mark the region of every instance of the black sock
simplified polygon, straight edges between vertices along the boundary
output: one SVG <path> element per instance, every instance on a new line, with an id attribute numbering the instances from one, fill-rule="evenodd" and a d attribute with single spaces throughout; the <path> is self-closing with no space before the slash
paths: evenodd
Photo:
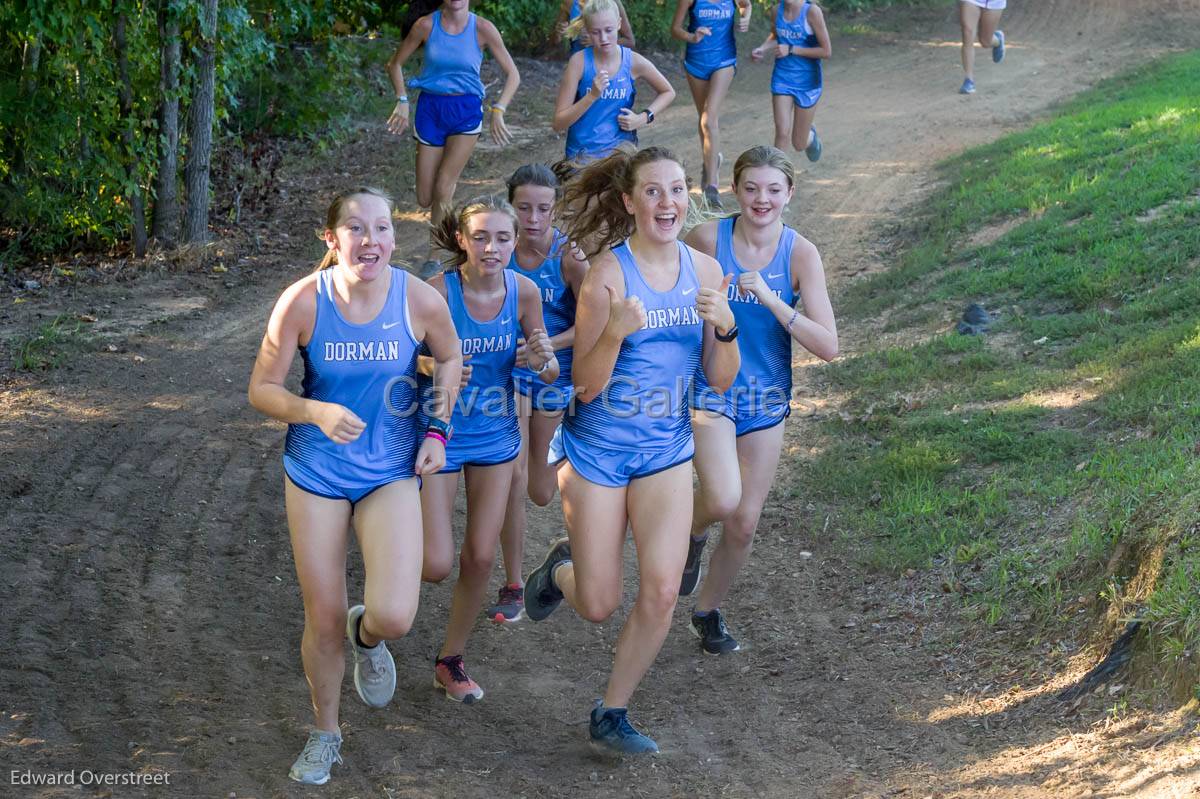
<path id="1" fill-rule="evenodd" d="M 370 649 L 374 647 L 366 645 L 362 640 L 361 636 L 362 616 L 360 615 L 356 621 L 355 628 L 355 642 L 358 647 L 364 649 Z"/>

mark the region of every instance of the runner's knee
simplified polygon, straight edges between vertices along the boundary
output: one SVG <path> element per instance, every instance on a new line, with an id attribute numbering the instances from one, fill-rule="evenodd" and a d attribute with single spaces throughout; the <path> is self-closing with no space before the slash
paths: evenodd
<path id="1" fill-rule="evenodd" d="M 531 501 L 536 505 L 540 507 L 546 507 L 554 497 L 556 489 L 556 481 L 552 478 L 551 480 L 541 481 L 530 480 L 528 486 L 528 495 Z"/>
<path id="2" fill-rule="evenodd" d="M 415 603 L 406 603 L 398 602 L 382 607 L 369 607 L 366 614 L 369 619 L 368 631 L 375 637 L 386 640 L 396 640 L 405 636 L 411 628 L 416 609 Z"/>
<path id="3" fill-rule="evenodd" d="M 457 186 L 458 176 L 449 177 L 439 174 L 434 180 L 433 195 L 434 201 L 440 202 L 448 205 L 452 204 L 454 194 Z"/>
<path id="4" fill-rule="evenodd" d="M 673 613 L 677 602 L 679 589 L 679 579 L 669 580 L 643 577 L 643 581 L 639 589 L 637 603 L 645 612 L 654 618 L 669 618 Z"/>
<path id="5" fill-rule="evenodd" d="M 738 551 L 748 551 L 752 546 L 758 520 L 760 514 L 739 514 L 735 513 L 728 518 L 723 527 L 722 534 L 722 541 L 725 546 L 733 547 Z"/>
<path id="6" fill-rule="evenodd" d="M 460 571 L 460 578 L 477 579 L 481 578 L 486 580 L 490 574 L 495 561 L 495 548 L 494 543 L 490 551 L 483 547 L 469 543 L 464 543 L 459 559 Z"/>
<path id="7" fill-rule="evenodd" d="M 424 188 L 419 180 L 416 189 L 416 199 L 420 208 L 428 210 L 432 207 L 433 195 L 432 186 L 428 188 Z"/>
<path id="8" fill-rule="evenodd" d="M 345 634 L 347 607 L 344 601 L 331 601 L 327 602 L 305 603 L 305 631 L 319 647 L 335 646 L 340 648 Z"/>
<path id="9" fill-rule="evenodd" d="M 587 620 L 594 623 L 602 623 L 612 615 L 620 604 L 622 594 L 619 585 L 615 590 L 609 587 L 599 588 L 590 588 L 580 585 L 577 581 L 577 605 L 575 609 L 578 614 Z"/>
<path id="10" fill-rule="evenodd" d="M 719 488 L 707 487 L 705 493 L 705 503 L 707 512 L 714 520 L 721 521 L 728 519 L 737 509 L 740 499 L 740 487 L 724 485 Z"/>
<path id="11" fill-rule="evenodd" d="M 424 555 L 421 578 L 423 582 L 432 583 L 439 583 L 445 580 L 451 573 L 453 566 L 453 553 L 446 554 L 436 553 L 431 553 L 427 550 Z"/>

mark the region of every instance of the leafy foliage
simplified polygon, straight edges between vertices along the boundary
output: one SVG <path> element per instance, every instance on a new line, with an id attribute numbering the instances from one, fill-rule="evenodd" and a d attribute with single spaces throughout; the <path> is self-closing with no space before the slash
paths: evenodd
<path id="1" fill-rule="evenodd" d="M 160 38 L 156 20 L 157 4 L 133 1 L 64 0 L 0 5 L 0 110 L 0 235 L 8 242 L 0 261 L 10 263 L 16 249 L 27 256 L 79 246 L 110 246 L 122 240 L 129 227 L 129 199 L 133 191 L 126 164 L 137 164 L 134 180 L 148 197 L 157 170 Z M 328 122 L 321 108 L 335 85 L 336 73 L 360 67 L 345 55 L 342 32 L 380 18 L 379 6 L 366 0 L 316 0 L 306 3 L 250 3 L 228 0 L 219 4 L 216 109 L 217 146 L 237 140 L 241 128 L 293 134 L 321 130 Z M 119 10 L 128 18 L 126 55 L 133 84 L 132 117 L 122 123 L 116 98 L 118 81 L 111 23 Z M 197 42 L 199 4 L 161 0 L 179 17 L 184 56 L 180 84 L 180 100 L 186 110 L 192 86 L 192 50 Z M 298 75 L 311 80 L 298 86 L 284 77 L 299 63 L 310 67 Z M 289 107 L 257 101 L 246 108 L 245 98 L 280 96 Z M 133 148 L 126 148 L 121 142 L 122 124 L 133 127 Z M 347 108 L 354 86 L 345 85 L 338 99 Z"/>
<path id="2" fill-rule="evenodd" d="M 1052 119 L 951 160 L 944 168 L 946 182 L 914 224 L 918 238 L 893 269 L 851 286 L 837 300 L 849 324 L 865 324 L 882 314 L 928 329 L 940 317 L 945 330 L 968 302 L 982 302 L 999 317 L 988 337 L 924 333 L 920 342 L 850 357 L 825 371 L 833 386 L 854 399 L 829 429 L 835 442 L 823 451 L 803 492 L 836 506 L 851 529 L 876 541 L 871 559 L 883 569 L 935 567 L 961 580 L 966 609 L 991 623 L 1033 611 L 1039 623 L 1065 623 L 1083 608 L 1104 604 L 1115 618 L 1138 616 L 1149 631 L 1154 653 L 1171 678 L 1196 685 L 1195 652 L 1200 649 L 1200 603 L 1195 588 L 1200 566 L 1197 532 L 1200 419 L 1200 119 L 1194 88 L 1200 80 L 1200 51 L 1156 63 L 1083 94 Z M 982 225 L 997 231 L 985 244 L 975 234 Z"/>
<path id="3" fill-rule="evenodd" d="M 139 188 L 153 214 L 153 189 L 158 174 L 161 40 L 157 18 L 161 8 L 178 20 L 183 55 L 178 93 L 183 115 L 191 99 L 201 3 L 176 0 L 33 0 L 27 3 L 0 3 L 0 242 L 0 270 L 17 260 L 78 247 L 113 247 L 127 237 L 131 222 L 130 199 Z M 361 110 L 362 100 L 387 95 L 383 69 L 388 46 L 417 16 L 438 6 L 437 0 L 383 3 L 372 0 L 308 0 L 304 2 L 221 0 L 219 7 L 214 149 L 220 163 L 223 148 L 250 152 L 262 146 L 254 137 L 283 136 L 311 139 L 323 144 Z M 472 8 L 497 24 L 512 51 L 545 53 L 560 0 L 477 0 Z M 675 0 L 625 0 L 641 48 L 678 48 L 668 33 Z M 127 19 L 126 52 L 133 92 L 131 115 L 123 121 L 118 107 L 118 79 L 112 25 L 119 13 Z M 826 0 L 830 11 L 888 4 L 892 0 Z M 188 141 L 182 133 L 179 165 L 188 157 Z M 131 129 L 132 145 L 125 145 L 121 134 Z M 208 197 L 183 200 L 208 203 Z"/>

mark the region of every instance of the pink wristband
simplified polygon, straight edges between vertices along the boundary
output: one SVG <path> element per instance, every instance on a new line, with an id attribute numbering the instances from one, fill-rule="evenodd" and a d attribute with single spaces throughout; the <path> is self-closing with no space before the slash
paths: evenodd
<path id="1" fill-rule="evenodd" d="M 425 435 L 426 438 L 432 438 L 437 440 L 441 442 L 445 448 L 447 442 L 446 438 L 438 432 L 432 430 L 428 430 Z"/>

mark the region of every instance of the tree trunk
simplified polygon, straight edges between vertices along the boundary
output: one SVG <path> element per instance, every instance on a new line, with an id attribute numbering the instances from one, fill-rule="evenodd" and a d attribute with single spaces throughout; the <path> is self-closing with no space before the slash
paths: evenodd
<path id="1" fill-rule="evenodd" d="M 171 0 L 159 0 L 157 13 L 160 53 L 158 168 L 156 179 L 153 236 L 165 247 L 173 247 L 179 234 L 179 204 L 177 188 L 179 132 L 179 111 L 180 35 L 178 12 Z"/>
<path id="2" fill-rule="evenodd" d="M 189 140 L 185 173 L 187 200 L 185 240 L 189 242 L 204 242 L 208 237 L 209 184 L 215 112 L 215 68 L 217 37 L 217 20 L 218 0 L 204 0 L 201 12 L 196 78 L 189 111 Z"/>
<path id="3" fill-rule="evenodd" d="M 42 41 L 41 34 L 37 32 L 32 43 L 28 43 L 23 53 L 22 66 L 21 92 L 23 99 L 30 98 L 37 89 L 37 76 L 42 48 Z"/>
<path id="4" fill-rule="evenodd" d="M 127 162 L 126 177 L 132 216 L 132 231 L 135 256 L 140 259 L 145 256 L 147 240 L 144 204 L 138 173 L 138 160 L 135 156 L 135 147 L 132 92 L 126 48 L 126 34 L 127 16 L 124 9 L 120 7 L 121 0 L 113 0 L 115 17 L 114 43 L 119 81 L 118 96 L 122 132 L 121 136 Z"/>
<path id="5" fill-rule="evenodd" d="M 25 167 L 25 136 L 17 132 L 27 125 L 33 96 L 38 86 L 38 74 L 42 49 L 42 38 L 39 32 L 32 42 L 27 44 L 22 53 L 21 74 L 19 84 L 18 119 L 9 118 L 3 141 L 3 152 L 11 154 L 11 174 L 16 175 L 23 174 Z"/>

